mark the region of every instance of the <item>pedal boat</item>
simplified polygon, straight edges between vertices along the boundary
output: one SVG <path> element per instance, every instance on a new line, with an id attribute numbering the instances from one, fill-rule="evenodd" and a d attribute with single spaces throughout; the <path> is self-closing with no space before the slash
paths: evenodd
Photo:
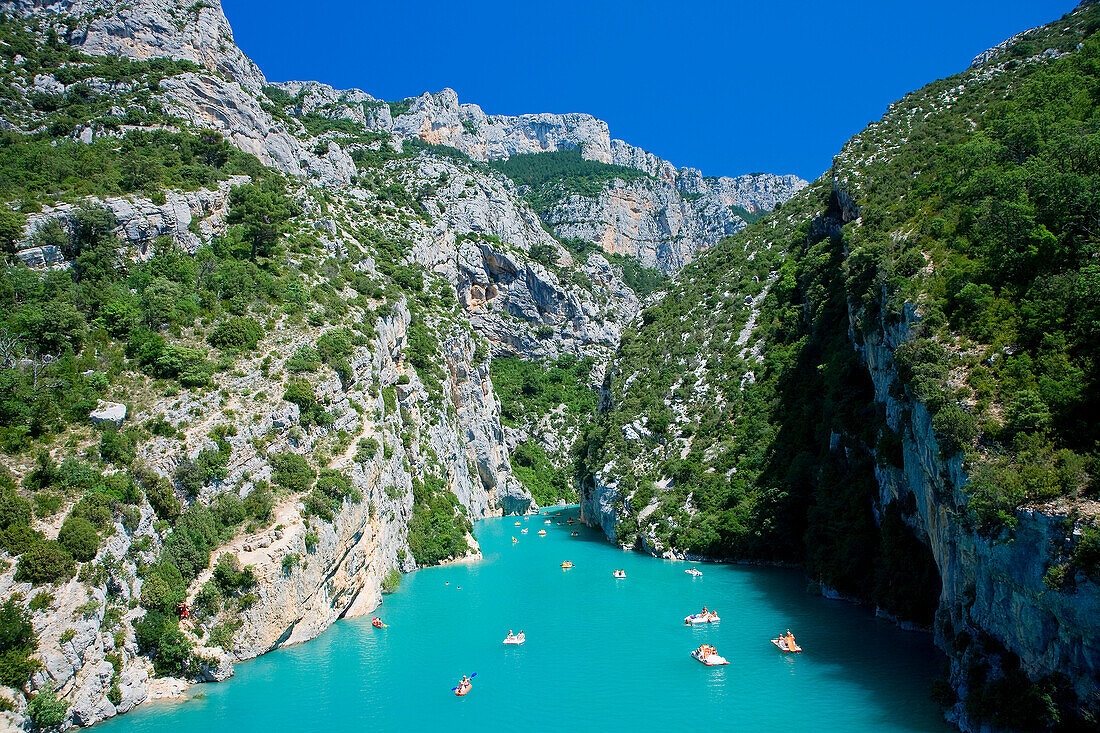
<path id="1" fill-rule="evenodd" d="M 625 579 L 626 577 L 625 571 L 621 570 L 615 570 L 613 574 L 615 579 Z"/>
<path id="2" fill-rule="evenodd" d="M 725 658 L 717 654 L 716 648 L 707 645 L 703 645 L 690 653 L 693 658 L 707 666 L 715 666 L 728 665 L 729 661 Z"/>
<path id="3" fill-rule="evenodd" d="M 514 635 L 510 633 L 503 641 L 502 643 L 506 645 L 521 645 L 525 643 L 525 634 L 521 631 L 520 633 Z"/>
<path id="4" fill-rule="evenodd" d="M 705 614 L 702 613 L 689 615 L 684 620 L 685 625 L 689 625 L 692 626 L 702 624 L 720 622 L 720 617 L 715 613 L 709 612 Z"/>
<path id="5" fill-rule="evenodd" d="M 784 653 L 799 653 L 803 651 L 801 647 L 797 643 L 794 638 L 793 633 L 769 640 L 773 644 Z"/>
<path id="6" fill-rule="evenodd" d="M 684 572 L 694 577 L 698 577 L 702 575 L 702 572 L 693 567 L 686 570 Z"/>

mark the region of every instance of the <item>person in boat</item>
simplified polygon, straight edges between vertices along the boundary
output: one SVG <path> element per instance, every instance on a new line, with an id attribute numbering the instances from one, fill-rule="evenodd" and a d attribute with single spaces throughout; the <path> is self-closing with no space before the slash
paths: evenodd
<path id="1" fill-rule="evenodd" d="M 514 635 L 512 630 L 510 629 L 508 633 L 508 638 L 514 638 Z"/>
<path id="2" fill-rule="evenodd" d="M 705 616 L 708 614 L 708 610 L 706 606 L 704 605 L 702 609 L 702 615 Z"/>

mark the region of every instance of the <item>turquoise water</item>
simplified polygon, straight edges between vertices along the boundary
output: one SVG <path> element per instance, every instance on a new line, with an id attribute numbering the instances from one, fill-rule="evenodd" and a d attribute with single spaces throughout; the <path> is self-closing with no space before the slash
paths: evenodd
<path id="1" fill-rule="evenodd" d="M 150 703 L 99 727 L 104 733 L 220 730 L 241 733 L 422 730 L 442 726 L 448 731 L 507 730 L 699 730 L 949 731 L 927 693 L 940 661 L 927 635 L 905 633 L 861 609 L 807 594 L 804 574 L 788 569 L 702 565 L 703 577 L 694 579 L 683 572 L 690 564 L 656 559 L 612 548 L 597 532 L 579 525 L 544 525 L 542 517 L 523 522 L 530 532 L 522 536 L 514 517 L 478 522 L 474 528 L 486 558 L 479 563 L 421 570 L 404 577 L 401 588 L 376 611 L 390 627 L 376 631 L 366 619 L 341 620 L 315 641 L 283 649 L 238 666 L 232 680 L 195 688 L 204 698 Z M 706 668 L 687 654 L 705 640 L 731 661 L 729 666 Z M 805 652 L 798 656 L 781 654 L 767 641 L 790 626 Z M 720 624 L 686 628 L 682 618 L 705 605 L 719 610 Z M 450 692 L 462 674 L 477 673 L 472 691 L 461 699 Z M 500 644 L 509 629 L 526 631 L 527 643 L 517 648 Z M 612 578 L 614 568 L 625 568 L 626 580 Z M 563 572 L 561 561 L 570 559 L 577 567 Z"/>

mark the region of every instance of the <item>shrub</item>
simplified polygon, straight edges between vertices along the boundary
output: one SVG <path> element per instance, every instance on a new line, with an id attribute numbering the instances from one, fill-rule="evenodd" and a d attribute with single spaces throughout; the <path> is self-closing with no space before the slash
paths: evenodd
<path id="1" fill-rule="evenodd" d="M 365 463 L 373 459 L 378 452 L 379 446 L 378 440 L 372 437 L 368 437 L 360 440 L 357 446 L 356 460 L 361 463 Z"/>
<path id="2" fill-rule="evenodd" d="M 58 541 L 72 556 L 77 562 L 86 562 L 92 560 L 98 552 L 100 539 L 95 527 L 86 518 L 70 516 L 66 519 L 59 532 Z"/>
<path id="3" fill-rule="evenodd" d="M 40 611 L 48 609 L 54 601 L 54 595 L 48 591 L 43 590 L 36 593 L 29 603 L 28 608 L 33 611 Z"/>
<path id="4" fill-rule="evenodd" d="M 243 499 L 243 507 L 247 515 L 261 522 L 265 522 L 269 520 L 274 506 L 274 498 L 269 488 L 266 483 L 261 482 L 257 484 L 247 496 Z"/>
<path id="5" fill-rule="evenodd" d="M 391 568 L 391 569 L 382 580 L 382 592 L 385 594 L 391 594 L 397 590 L 401 581 L 401 574 L 399 570 L 395 568 Z"/>
<path id="6" fill-rule="evenodd" d="M 17 689 L 22 687 L 39 664 L 29 657 L 37 650 L 37 642 L 30 619 L 16 601 L 9 599 L 0 606 L 0 683 Z"/>
<path id="7" fill-rule="evenodd" d="M 188 637 L 180 631 L 178 621 L 173 615 L 159 611 L 148 611 L 142 621 L 135 625 L 135 634 L 140 650 L 152 658 L 156 671 L 161 674 L 185 676 L 190 666 L 192 644 Z"/>
<path id="8" fill-rule="evenodd" d="M 241 349 L 250 350 L 255 349 L 258 343 L 264 337 L 264 330 L 261 324 L 251 317 L 234 317 L 217 325 L 207 340 L 211 345 L 222 349 Z"/>
<path id="9" fill-rule="evenodd" d="M 274 470 L 273 479 L 276 485 L 292 493 L 302 493 L 310 490 L 316 477 L 315 472 L 304 457 L 293 453 L 283 453 L 270 456 L 270 462 Z"/>
<path id="10" fill-rule="evenodd" d="M 217 495 L 210 505 L 210 510 L 216 522 L 223 527 L 230 528 L 235 528 L 245 520 L 247 515 L 242 502 L 238 495 L 230 492 Z"/>
<path id="11" fill-rule="evenodd" d="M 284 574 L 288 575 L 300 564 L 300 556 L 296 553 L 289 553 L 282 558 L 282 570 Z"/>
<path id="12" fill-rule="evenodd" d="M 147 609 L 167 614 L 175 613 L 179 604 L 186 598 L 186 582 L 179 568 L 173 563 L 162 560 L 148 570 L 143 580 L 141 592 L 141 605 Z"/>
<path id="13" fill-rule="evenodd" d="M 225 596 L 235 595 L 254 587 L 256 583 L 255 573 L 251 567 L 246 567 L 242 569 L 236 557 L 227 553 L 219 558 L 212 575 L 212 580 Z"/>
<path id="14" fill-rule="evenodd" d="M 307 345 L 303 345 L 296 350 L 292 356 L 288 358 L 285 364 L 286 369 L 293 373 L 316 371 L 320 364 L 321 358 L 317 350 L 312 347 Z"/>
<path id="15" fill-rule="evenodd" d="M 72 555 L 55 541 L 43 540 L 31 546 L 19 559 L 15 575 L 16 582 L 29 582 L 35 585 L 67 581 L 75 575 L 75 564 Z"/>
<path id="16" fill-rule="evenodd" d="M 182 510 L 182 505 L 176 494 L 172 484 L 166 479 L 151 473 L 147 481 L 143 481 L 147 499 L 159 519 L 171 522 L 178 518 Z"/>
<path id="17" fill-rule="evenodd" d="M 106 462 L 125 467 L 134 461 L 136 454 L 136 443 L 133 436 L 127 431 L 122 431 L 115 429 L 107 429 L 100 438 L 99 448 L 100 456 Z"/>
<path id="18" fill-rule="evenodd" d="M 68 708 L 67 704 L 63 699 L 59 699 L 51 687 L 42 690 L 29 701 L 27 707 L 27 714 L 37 729 L 49 729 L 59 726 L 65 719 Z"/>

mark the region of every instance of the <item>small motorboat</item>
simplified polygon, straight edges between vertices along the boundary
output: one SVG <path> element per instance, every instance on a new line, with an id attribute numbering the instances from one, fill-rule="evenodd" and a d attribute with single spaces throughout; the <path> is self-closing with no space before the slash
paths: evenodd
<path id="1" fill-rule="evenodd" d="M 574 567 L 573 563 L 570 561 L 565 561 L 561 563 L 561 567 L 564 569 L 569 569 Z"/>
<path id="2" fill-rule="evenodd" d="M 544 521 L 545 526 L 546 525 L 550 525 L 552 524 L 552 520 L 548 519 Z"/>
<path id="3" fill-rule="evenodd" d="M 545 530 L 540 530 L 538 533 L 538 535 L 542 536 L 546 536 L 546 534 L 547 534 Z"/>
<path id="4" fill-rule="evenodd" d="M 374 616 L 371 621 L 372 626 L 379 629 L 388 627 L 388 625 L 382 622 L 380 618 Z"/>
<path id="5" fill-rule="evenodd" d="M 717 666 L 730 664 L 727 659 L 719 655 L 714 647 L 708 644 L 704 644 L 690 653 L 692 657 L 699 661 L 707 666 Z"/>
<path id="6" fill-rule="evenodd" d="M 521 534 L 527 534 L 528 530 L 527 528 L 523 528 L 522 530 L 521 528 Z"/>
<path id="7" fill-rule="evenodd" d="M 693 567 L 686 570 L 684 572 L 694 577 L 698 577 L 702 575 L 702 572 Z"/>
<path id="8" fill-rule="evenodd" d="M 784 653 L 798 653 L 804 651 L 796 642 L 793 634 L 788 629 L 787 633 L 771 640 L 772 643 Z"/>
<path id="9" fill-rule="evenodd" d="M 618 569 L 613 572 L 614 578 L 619 579 L 625 579 L 626 577 L 625 570 Z"/>
<path id="10" fill-rule="evenodd" d="M 514 634 L 510 631 L 507 637 L 503 640 L 503 644 L 510 645 L 521 645 L 525 643 L 525 635 L 523 631 L 518 634 Z"/>
<path id="11" fill-rule="evenodd" d="M 719 622 L 720 618 L 716 612 L 710 611 L 702 613 L 689 615 L 684 620 L 685 625 L 690 625 L 692 626 L 702 624 Z"/>

